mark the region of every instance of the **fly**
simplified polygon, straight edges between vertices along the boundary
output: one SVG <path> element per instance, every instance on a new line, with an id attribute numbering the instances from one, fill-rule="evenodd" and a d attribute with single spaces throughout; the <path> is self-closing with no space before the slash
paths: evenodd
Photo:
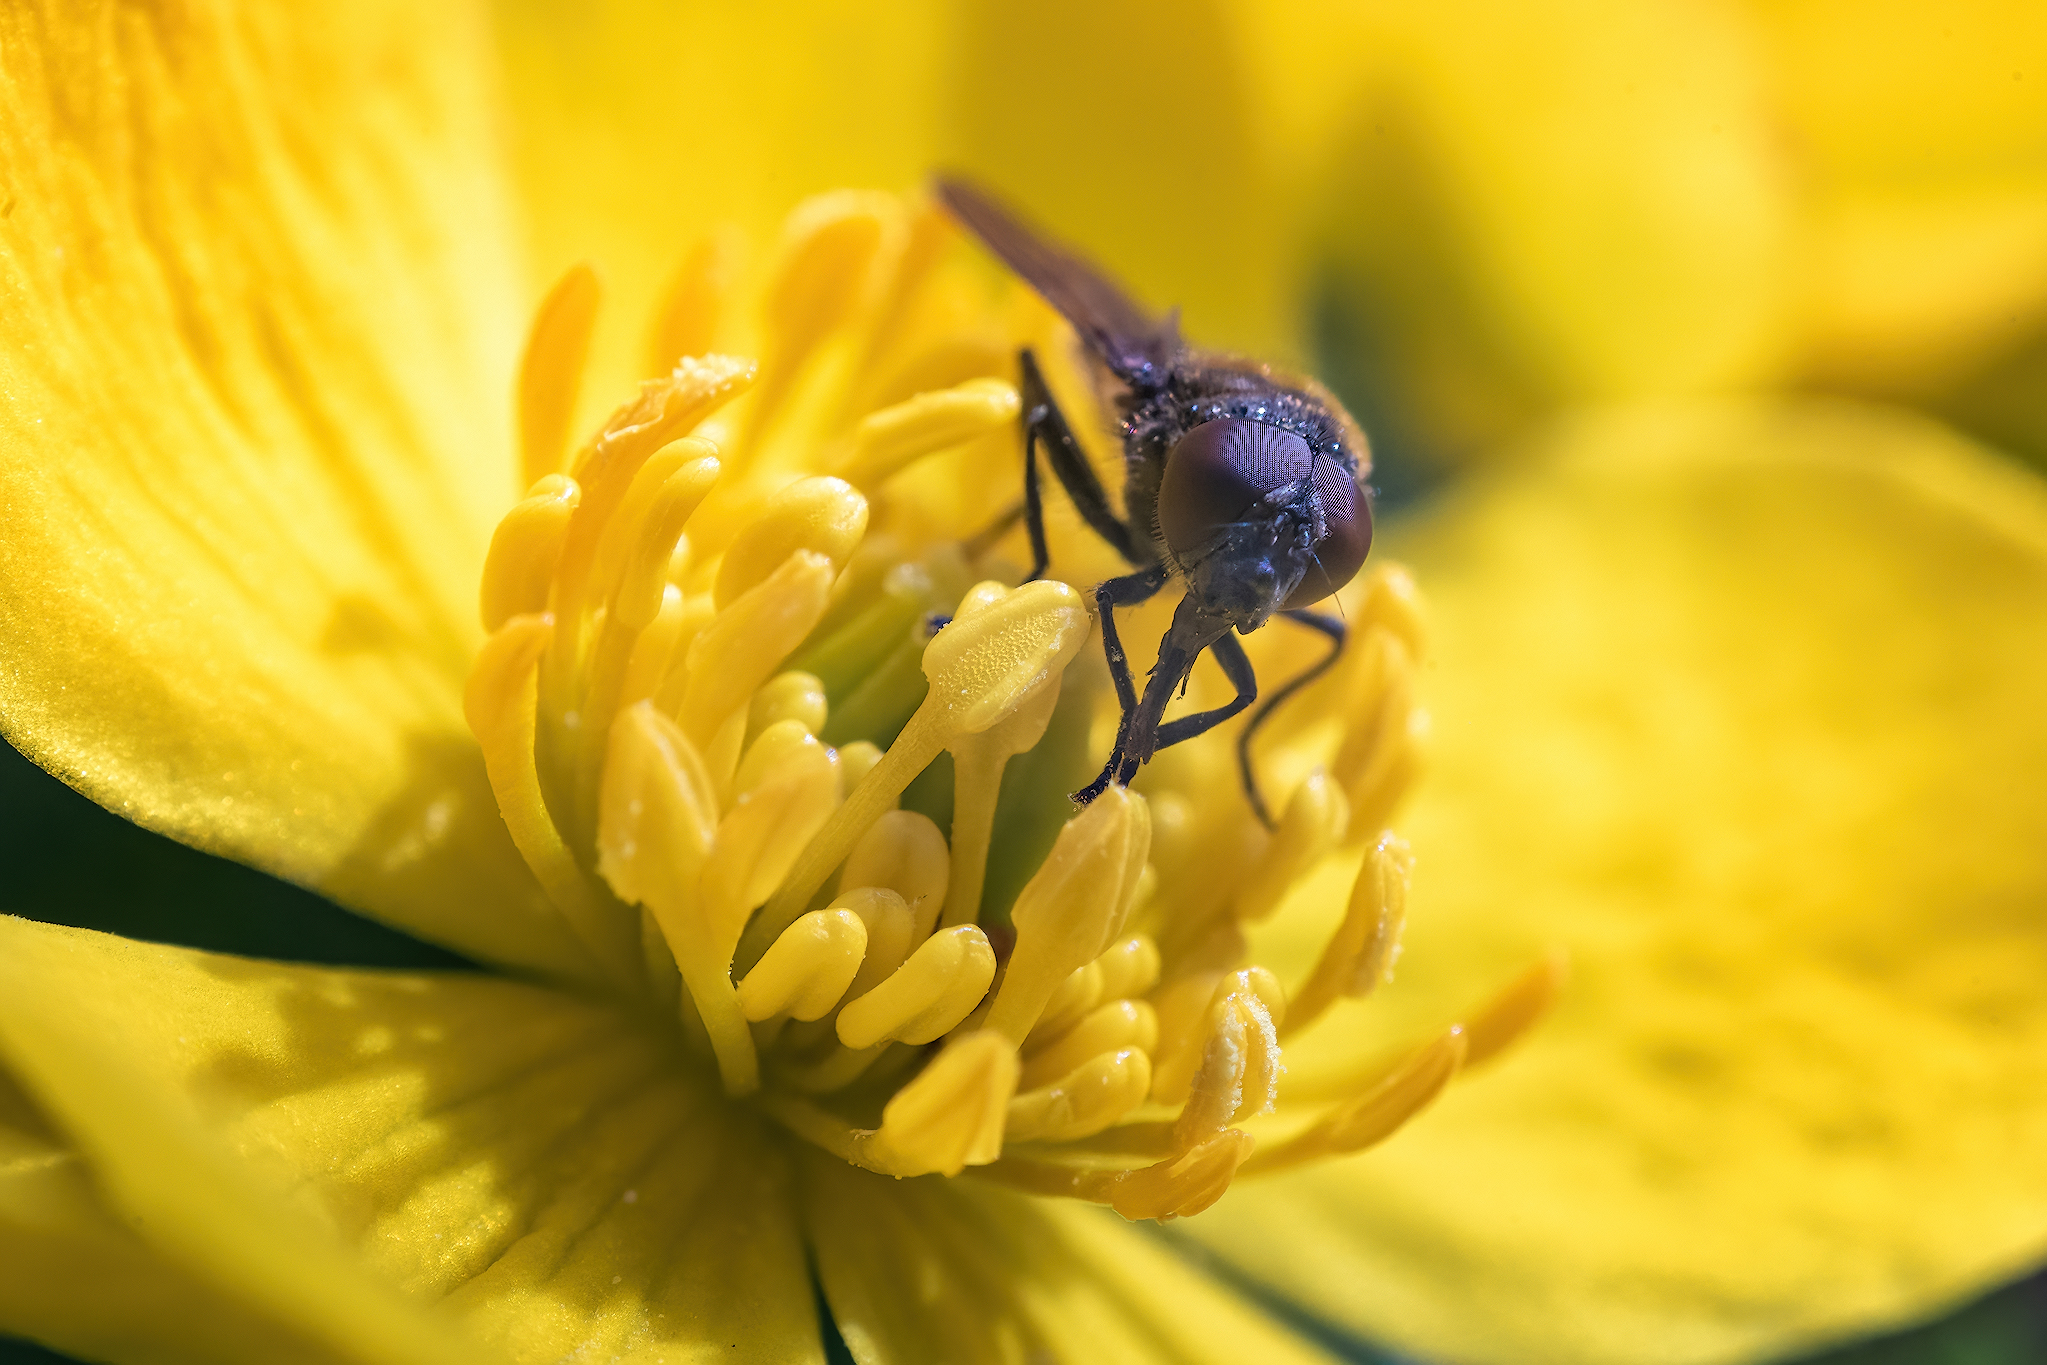
<path id="1" fill-rule="evenodd" d="M 1025 465 L 1025 517 L 1033 558 L 1028 580 L 1043 576 L 1048 564 L 1038 457 L 1040 452 L 1088 525 L 1130 564 L 1132 571 L 1095 587 L 1105 653 L 1123 713 L 1112 752 L 1101 774 L 1073 797 L 1085 805 L 1113 784 L 1127 784 L 1158 750 L 1199 736 L 1257 701 L 1257 679 L 1239 638 L 1278 615 L 1321 634 L 1331 645 L 1324 659 L 1280 688 L 1252 715 L 1237 739 L 1239 776 L 1253 810 L 1269 828 L 1274 822 L 1255 781 L 1252 737 L 1275 707 L 1328 670 L 1343 650 L 1344 622 L 1308 608 L 1351 581 L 1366 559 L 1373 533 L 1369 497 L 1361 482 L 1371 469 L 1367 439 L 1338 401 L 1313 380 L 1282 375 L 1266 364 L 1189 347 L 1178 336 L 1177 313 L 1155 318 L 1090 261 L 1042 237 L 987 193 L 957 178 L 939 177 L 934 188 L 942 205 L 1072 324 L 1116 408 L 1125 460 L 1124 516 L 1117 515 L 1048 387 L 1031 348 L 1019 351 Z M 1114 622 L 1114 608 L 1144 603 L 1175 578 L 1186 587 L 1140 696 Z M 1226 705 L 1166 721 L 1164 711 L 1204 650 L 1212 653 L 1236 694 Z"/>

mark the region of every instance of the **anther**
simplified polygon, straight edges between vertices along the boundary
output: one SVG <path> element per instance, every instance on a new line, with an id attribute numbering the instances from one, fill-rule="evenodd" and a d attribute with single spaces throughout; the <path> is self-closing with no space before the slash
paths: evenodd
<path id="1" fill-rule="evenodd" d="M 1568 960 L 1561 949 L 1552 949 L 1468 1018 L 1462 1027 L 1467 1043 L 1464 1066 L 1475 1066 L 1494 1056 L 1529 1028 L 1554 1002 L 1562 988 L 1568 969 Z"/>
<path id="2" fill-rule="evenodd" d="M 1266 849 L 1238 889 L 1233 908 L 1238 921 L 1255 922 L 1268 918 L 1302 877 L 1343 840 L 1348 821 L 1348 802 L 1340 787 L 1319 767 L 1310 773 L 1296 789 Z"/>
<path id="3" fill-rule="evenodd" d="M 747 744 L 772 724 L 792 719 L 813 735 L 822 733 L 828 712 L 827 694 L 821 682 L 813 675 L 797 671 L 787 671 L 776 675 L 755 692 L 750 704 L 747 728 Z"/>
<path id="4" fill-rule="evenodd" d="M 1156 1045 L 1158 1032 L 1155 1012 L 1146 1001 L 1118 998 L 1095 1008 L 1059 1037 L 1039 1048 L 1026 1050 L 1019 1085 L 1025 1088 L 1034 1088 L 1061 1077 L 1089 1059 L 1126 1048 L 1136 1048 L 1149 1055 Z"/>
<path id="5" fill-rule="evenodd" d="M 858 970 L 868 941 L 862 919 L 850 910 L 830 909 L 807 913 L 782 934 L 736 988 L 742 1012 L 748 1021 L 759 1022 L 784 1014 L 801 1022 L 820 1019 L 839 1003 Z"/>
<path id="6" fill-rule="evenodd" d="M 1000 1156 L 1008 1103 L 1015 1090 L 1017 1065 L 1013 1049 L 1000 1037 L 982 1031 L 953 1040 L 918 1076 L 896 1093 L 884 1109 L 882 1126 L 868 1144 L 872 1154 L 897 1176 L 937 1173 L 954 1176 L 967 1165 L 985 1165 Z"/>
<path id="7" fill-rule="evenodd" d="M 1354 884 L 1344 920 L 1327 945 L 1313 973 L 1295 997 L 1286 1030 L 1290 1034 L 1298 1031 L 1320 1016 L 1337 998 L 1366 996 L 1389 977 L 1398 955 L 1412 856 L 1404 841 L 1385 833 L 1367 857 Z"/>
<path id="8" fill-rule="evenodd" d="M 840 469 L 845 479 L 870 491 L 898 472 L 925 457 L 1013 427 L 1021 405 L 1016 387 L 1000 379 L 978 378 L 944 390 L 924 393 L 864 418 L 855 429 L 852 451 Z"/>
<path id="9" fill-rule="evenodd" d="M 1066 823 L 1045 861 L 1019 894 L 1010 916 L 1018 938 L 987 1026 L 1021 1045 L 1061 982 L 1076 968 L 1099 957 L 1119 933 L 1149 847 L 1149 820 L 1142 797 L 1113 786 L 1101 798 Z"/>
<path id="10" fill-rule="evenodd" d="M 830 558 L 810 550 L 797 550 L 765 580 L 724 608 L 692 642 L 686 662 L 688 680 L 680 711 L 691 734 L 699 744 L 706 744 L 818 622 L 828 602 L 834 569 Z"/>
<path id="11" fill-rule="evenodd" d="M 950 872 L 950 856 L 945 837 L 928 817 L 915 812 L 897 810 L 885 813 L 863 835 L 846 860 L 839 883 L 841 887 L 887 887 L 901 895 L 913 920 L 912 943 L 919 943 L 929 936 L 944 903 Z"/>
<path id="12" fill-rule="evenodd" d="M 522 358 L 518 383 L 521 462 L 528 484 L 561 470 L 601 292 L 595 272 L 588 264 L 577 264 L 553 286 L 535 314 Z"/>
<path id="13" fill-rule="evenodd" d="M 1005 1135 L 1006 1141 L 1070 1141 L 1099 1134 L 1143 1103 L 1152 1082 L 1148 1055 L 1136 1047 L 1092 1056 L 1053 1083 L 1023 1091 L 1010 1101 Z"/>
<path id="14" fill-rule="evenodd" d="M 544 612 L 549 604 L 550 591 L 571 516 L 580 500 L 581 489 L 566 475 L 550 475 L 536 482 L 528 495 L 506 515 L 495 530 L 482 575 L 480 595 L 481 618 L 486 631 L 496 631 L 514 616 Z"/>
<path id="15" fill-rule="evenodd" d="M 875 987 L 847 1004 L 838 1015 L 837 1037 L 845 1047 L 861 1050 L 889 1040 L 921 1045 L 944 1035 L 966 1018 L 985 995 L 995 973 L 995 956 L 984 933 L 974 925 L 944 930 L 924 941 L 906 962 Z"/>
<path id="16" fill-rule="evenodd" d="M 846 563 L 866 532 L 869 514 L 866 497 L 844 481 L 827 477 L 803 478 L 777 492 L 726 549 L 714 586 L 714 599 L 721 609 L 767 578 L 800 549 L 820 554 L 837 566 Z"/>

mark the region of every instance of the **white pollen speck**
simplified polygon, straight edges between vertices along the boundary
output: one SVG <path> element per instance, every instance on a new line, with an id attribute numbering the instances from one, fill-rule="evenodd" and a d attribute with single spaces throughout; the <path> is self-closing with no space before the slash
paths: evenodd
<path id="1" fill-rule="evenodd" d="M 623 1201 L 627 1204 L 633 1204 L 637 1202 L 638 1195 L 636 1189 L 628 1189 L 622 1194 Z"/>
<path id="2" fill-rule="evenodd" d="M 622 1276 L 614 1275 L 611 1280 L 611 1283 L 615 1285 L 621 1283 Z"/>

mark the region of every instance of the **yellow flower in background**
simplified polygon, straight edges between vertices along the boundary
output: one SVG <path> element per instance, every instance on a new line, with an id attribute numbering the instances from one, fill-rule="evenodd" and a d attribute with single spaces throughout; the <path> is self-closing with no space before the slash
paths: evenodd
<path id="1" fill-rule="evenodd" d="M 1020 17 L 905 7 L 878 16 L 503 12 L 522 196 L 544 281 L 596 251 L 613 283 L 580 401 L 571 382 L 595 294 L 578 274 L 544 303 L 515 436 L 503 419 L 527 317 L 473 19 L 358 9 L 303 31 L 277 13 L 7 22 L 6 183 L 1 709 L 10 739 L 111 808 L 552 986 L 257 965 L 9 921 L 4 952 L 0 1324 L 110 1359 L 426 1359 L 567 1351 L 814 1358 L 811 1267 L 858 1357 L 1286 1358 L 1307 1348 L 1173 1249 L 1073 1200 L 1020 1197 L 1002 1179 L 1154 1214 L 1193 1211 L 1243 1152 L 1228 1123 L 1086 1147 L 1134 1061 L 1061 1098 L 1024 1022 L 951 1017 L 994 945 L 950 908 L 982 838 L 955 823 L 1002 755 L 1056 797 L 1097 704 L 1058 589 L 986 590 L 956 542 L 1004 510 L 1012 436 L 948 455 L 933 434 L 999 427 L 1007 352 L 1045 319 L 953 264 L 896 339 L 938 344 L 934 368 L 890 365 L 887 296 L 920 221 L 881 199 L 826 200 L 777 254 L 680 250 L 719 217 L 759 239 L 796 199 L 840 183 L 912 184 L 934 160 L 981 169 L 1093 243 L 1207 340 L 1284 350 L 1286 290 L 1311 283 L 1321 231 L 1423 359 L 1415 387 L 1486 440 L 1587 400 L 1672 399 L 1579 417 L 1389 538 L 1432 593 L 1433 772 L 1408 816 L 1420 863 L 1401 980 L 1287 1044 L 1275 1125 L 1390 1092 L 1401 1115 L 1442 1079 L 1422 1042 L 1555 941 L 1572 950 L 1577 984 L 1545 1031 L 1375 1154 L 1244 1184 L 1182 1228 L 1282 1298 L 1425 1354 L 1496 1360 L 1739 1359 L 1921 1311 L 2038 1258 L 2047 1236 L 2037 1175 L 2040 687 L 2047 516 L 2037 484 L 1933 425 L 1883 409 L 1710 395 L 1807 370 L 1782 235 L 1810 219 L 1738 148 L 1775 107 L 1754 24 L 1705 7 L 1519 32 L 1491 11 L 1385 32 L 1308 14 L 1310 42 L 1232 12 L 1076 6 Z M 1273 1011 L 1250 962 L 1293 984 L 1379 919 L 1376 879 L 1332 857 L 1268 920 L 1284 875 L 1221 905 L 1220 883 L 1252 870 L 1226 762 L 1196 743 L 1072 826 L 1056 801 L 986 811 L 986 898 L 1071 880 L 1111 951 L 1058 990 L 1150 1009 L 1158 1066 L 1188 1025 L 1141 986 L 1149 955 L 1252 973 L 1198 1000 L 1227 1031 L 1297 1026 L 1313 988 Z M 1356 836 L 1381 814 L 1335 731 L 1409 733 L 1396 579 L 1347 603 L 1380 631 L 1343 683 L 1377 710 L 1324 695 L 1274 748 L 1290 784 L 1328 752 Z M 954 790 L 904 790 L 856 883 L 769 865 L 899 790 L 874 738 L 954 751 Z M 1486 132 L 1401 149 L 1423 184 L 1329 173 L 1385 52 L 1412 90 L 1408 126 Z M 847 1023 L 870 943 L 894 941 L 940 857 L 949 891 L 926 943 L 955 945 Z M 732 905 L 784 883 L 790 932 L 735 943 L 737 987 L 714 970 L 736 927 L 671 894 L 721 860 Z M 1410 296 L 1372 286 L 1372 215 L 1422 209 L 1449 227 Z M 679 353 L 760 354 L 753 397 L 713 411 L 744 365 L 687 363 L 572 465 L 557 452 Z M 918 710 L 960 645 L 1009 665 L 963 712 Z M 955 1043 L 913 1081 L 853 1044 L 952 1024 Z M 1037 1145 L 958 1179 L 875 1176 L 976 1164 L 997 1109 Z M 1666 120 L 1618 118 L 1585 67 L 1638 74 Z M 1258 1153 L 1324 1153 L 1340 1126 L 1274 1132 Z M 1693 125 L 1705 87 L 1735 89 L 1748 123 Z M 773 627 L 810 640 L 785 672 L 764 643 Z M 1371 1088 L 1403 1054 L 1421 1094 Z M 702 842 L 650 841 L 651 817 Z"/>

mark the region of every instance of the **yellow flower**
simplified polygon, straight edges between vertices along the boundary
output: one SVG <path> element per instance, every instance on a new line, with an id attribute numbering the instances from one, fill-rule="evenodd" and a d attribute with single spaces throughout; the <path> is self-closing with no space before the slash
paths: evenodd
<path id="1" fill-rule="evenodd" d="M 705 349 L 738 308 L 713 253 L 693 255 L 651 329 L 661 372 L 564 458 L 596 297 L 589 272 L 572 271 L 539 307 L 519 369 L 517 441 L 484 415 L 502 302 L 491 183 L 449 173 L 475 153 L 483 122 L 448 54 L 474 41 L 455 18 L 430 31 L 360 12 L 316 31 L 210 16 L 41 36 L 12 69 L 18 194 L 8 216 L 22 309 L 7 354 L 16 393 L 7 567 L 10 737 L 111 806 L 286 874 L 529 979 L 387 975 L 248 962 L 10 919 L 0 923 L 5 1326 L 92 1356 L 386 1361 L 714 1352 L 721 1359 L 815 1358 L 818 1291 L 862 1358 L 1313 1358 L 1292 1332 L 1125 1222 L 1198 1214 L 1239 1176 L 1285 1170 L 1375 1144 L 1530 1021 L 1555 986 L 1546 961 L 1456 1027 L 1449 1018 L 1343 1086 L 1282 1096 L 1282 1044 L 1380 984 L 1397 950 L 1409 860 L 1383 821 L 1411 777 L 1418 614 L 1406 576 L 1383 567 L 1349 593 L 1357 647 L 1261 753 L 1285 812 L 1270 836 L 1254 820 L 1225 749 L 1192 745 L 1074 815 L 1069 798 L 1115 711 L 1080 594 L 1063 582 L 1013 582 L 1017 402 L 1005 375 L 1021 339 L 1065 352 L 1063 326 L 961 245 L 931 206 L 847 192 L 799 208 L 764 290 L 759 364 Z M 1318 962 L 1291 989 L 1245 954 L 1244 926 L 1288 917 L 1295 883 L 1345 851 L 1355 886 Z M 1269 640 L 1260 661 L 1297 666 L 1303 641 Z"/>
<path id="2" fill-rule="evenodd" d="M 471 19 L 392 6 L 324 16 L 316 32 L 268 12 L 6 20 L 0 708 L 10 739 L 116 811 L 344 901 L 528 980 L 364 973 L 254 964 L 8 921 L 0 949 L 0 1325 L 111 1359 L 817 1358 L 813 1274 L 858 1356 L 1289 1359 L 1312 1353 L 1170 1243 L 1005 1180 L 1152 1213 L 1191 1211 L 1259 1122 L 1269 1155 L 1319 1155 L 1381 1134 L 1440 1081 L 1454 1042 L 1388 1060 L 1463 1014 L 1472 984 L 1565 941 L 1580 982 L 1554 1026 L 1362 1162 L 1320 1161 L 1176 1225 L 1209 1242 L 1234 1275 L 1417 1349 L 1480 1359 L 1705 1360 L 1778 1349 L 1918 1310 L 2037 1256 L 2039 689 L 2047 515 L 2037 485 L 1895 413 L 1785 402 L 1666 407 L 1590 419 L 1397 536 L 1437 598 L 1435 775 L 1412 818 L 1423 857 L 1412 951 L 1382 1013 L 1330 1002 L 1322 1028 L 1288 1040 L 1279 1113 L 1233 1126 L 1247 1098 L 1188 1080 L 1173 1127 L 1104 1155 L 1080 1133 L 1119 1078 L 1064 1096 L 1007 1094 L 1027 1009 L 1098 997 L 1147 973 L 1143 935 L 1182 965 L 1206 951 L 1287 980 L 1370 985 L 1375 971 L 1316 972 L 1329 945 L 1372 965 L 1391 848 L 1358 880 L 1338 858 L 1279 906 L 1295 847 L 1282 838 L 1254 873 L 1227 836 L 1258 840 L 1215 745 L 1165 755 L 1140 785 L 1059 834 L 1056 800 L 993 812 L 983 904 L 1019 892 L 1014 973 L 1039 925 L 1084 957 L 1042 957 L 1007 1017 L 951 1018 L 986 960 L 951 918 L 953 875 L 979 864 L 979 838 L 950 833 L 944 925 L 956 951 L 876 985 L 858 979 L 936 880 L 921 818 L 985 805 L 1005 744 L 1054 798 L 1080 758 L 1092 659 L 1055 589 L 975 592 L 946 547 L 1003 510 L 1014 447 L 935 448 L 933 431 L 1007 402 L 993 373 L 1046 324 L 963 266 L 900 338 L 954 338 L 956 368 L 887 375 L 887 290 L 919 224 L 883 200 L 826 201 L 780 260 L 749 406 L 710 413 L 741 365 L 700 358 L 622 429 L 556 476 L 589 296 L 580 276 L 544 308 L 517 439 L 502 419 L 524 329 Z M 1003 112 L 1012 61 L 1052 70 L 1068 31 L 904 12 L 803 47 L 816 67 L 719 61 L 746 50 L 744 16 L 685 50 L 701 70 L 620 59 L 609 29 L 651 50 L 645 16 L 576 17 L 591 47 L 543 42 L 544 19 L 508 19 L 507 40 L 576 73 L 569 98 L 654 130 L 619 142 L 560 119 L 521 135 L 544 254 L 595 221 L 662 248 L 621 251 L 628 313 L 660 295 L 682 190 L 723 173 L 768 208 L 855 174 L 831 155 L 855 124 L 886 130 L 873 172 L 899 184 L 931 160 L 1029 156 L 1055 215 L 1063 203 L 1123 206 L 1103 238 L 1153 296 L 1185 298 L 1257 345 L 1278 328 L 1275 203 L 1239 194 L 1212 204 L 1212 233 L 1166 232 L 1177 176 L 1217 158 L 1253 188 L 1280 183 L 1214 10 L 1194 10 L 1156 67 L 1179 93 L 1120 81 L 1142 12 L 1074 4 L 1076 90 L 1186 130 L 1110 197 L 1128 154 L 1091 145 L 1102 100 Z M 1407 766 L 1412 651 L 1390 577 L 1348 604 L 1362 626 L 1345 684 L 1378 703 L 1305 705 L 1267 758 L 1325 821 L 1342 792 L 1370 834 Z M 1739 375 L 1756 331 L 1743 298 L 1680 291 L 1730 315 L 1673 352 L 1661 327 L 1616 341 L 1574 311 L 1583 276 L 1531 264 L 1533 296 L 1584 343 L 1560 355 L 1586 374 Z M 733 348 L 710 313 L 721 256 L 682 273 L 654 331 L 658 367 L 637 319 L 594 342 L 584 416 L 681 352 Z M 832 867 L 769 867 L 862 825 L 901 788 L 864 736 L 954 750 L 954 797 L 905 791 L 870 845 L 847 843 L 874 870 L 813 900 Z M 1195 993 L 1200 1038 L 1296 1027 L 1319 993 L 1274 1016 L 1264 976 Z M 888 1028 L 956 1033 L 916 1078 L 848 1071 Z M 780 883 L 794 934 L 734 943 L 733 915 Z M 950 41 L 973 58 L 954 76 L 979 121 L 939 119 L 931 74 Z M 967 1167 L 1001 1125 L 1040 1126 L 978 1175 L 890 1173 Z M 1470 1052 L 1529 1010 L 1545 973 L 1464 1036 Z M 694 141 L 654 115 L 729 103 Z M 798 634 L 797 670 L 765 657 L 772 624 Z M 1388 740 L 1377 772 L 1332 731 Z M 611 459 L 663 460 L 637 491 Z M 1247 264 L 1216 272 L 1203 257 L 1219 239 Z M 1156 995 L 1157 1041 L 1187 1022 Z M 1318 745 L 1335 783 L 1301 782 Z"/>

